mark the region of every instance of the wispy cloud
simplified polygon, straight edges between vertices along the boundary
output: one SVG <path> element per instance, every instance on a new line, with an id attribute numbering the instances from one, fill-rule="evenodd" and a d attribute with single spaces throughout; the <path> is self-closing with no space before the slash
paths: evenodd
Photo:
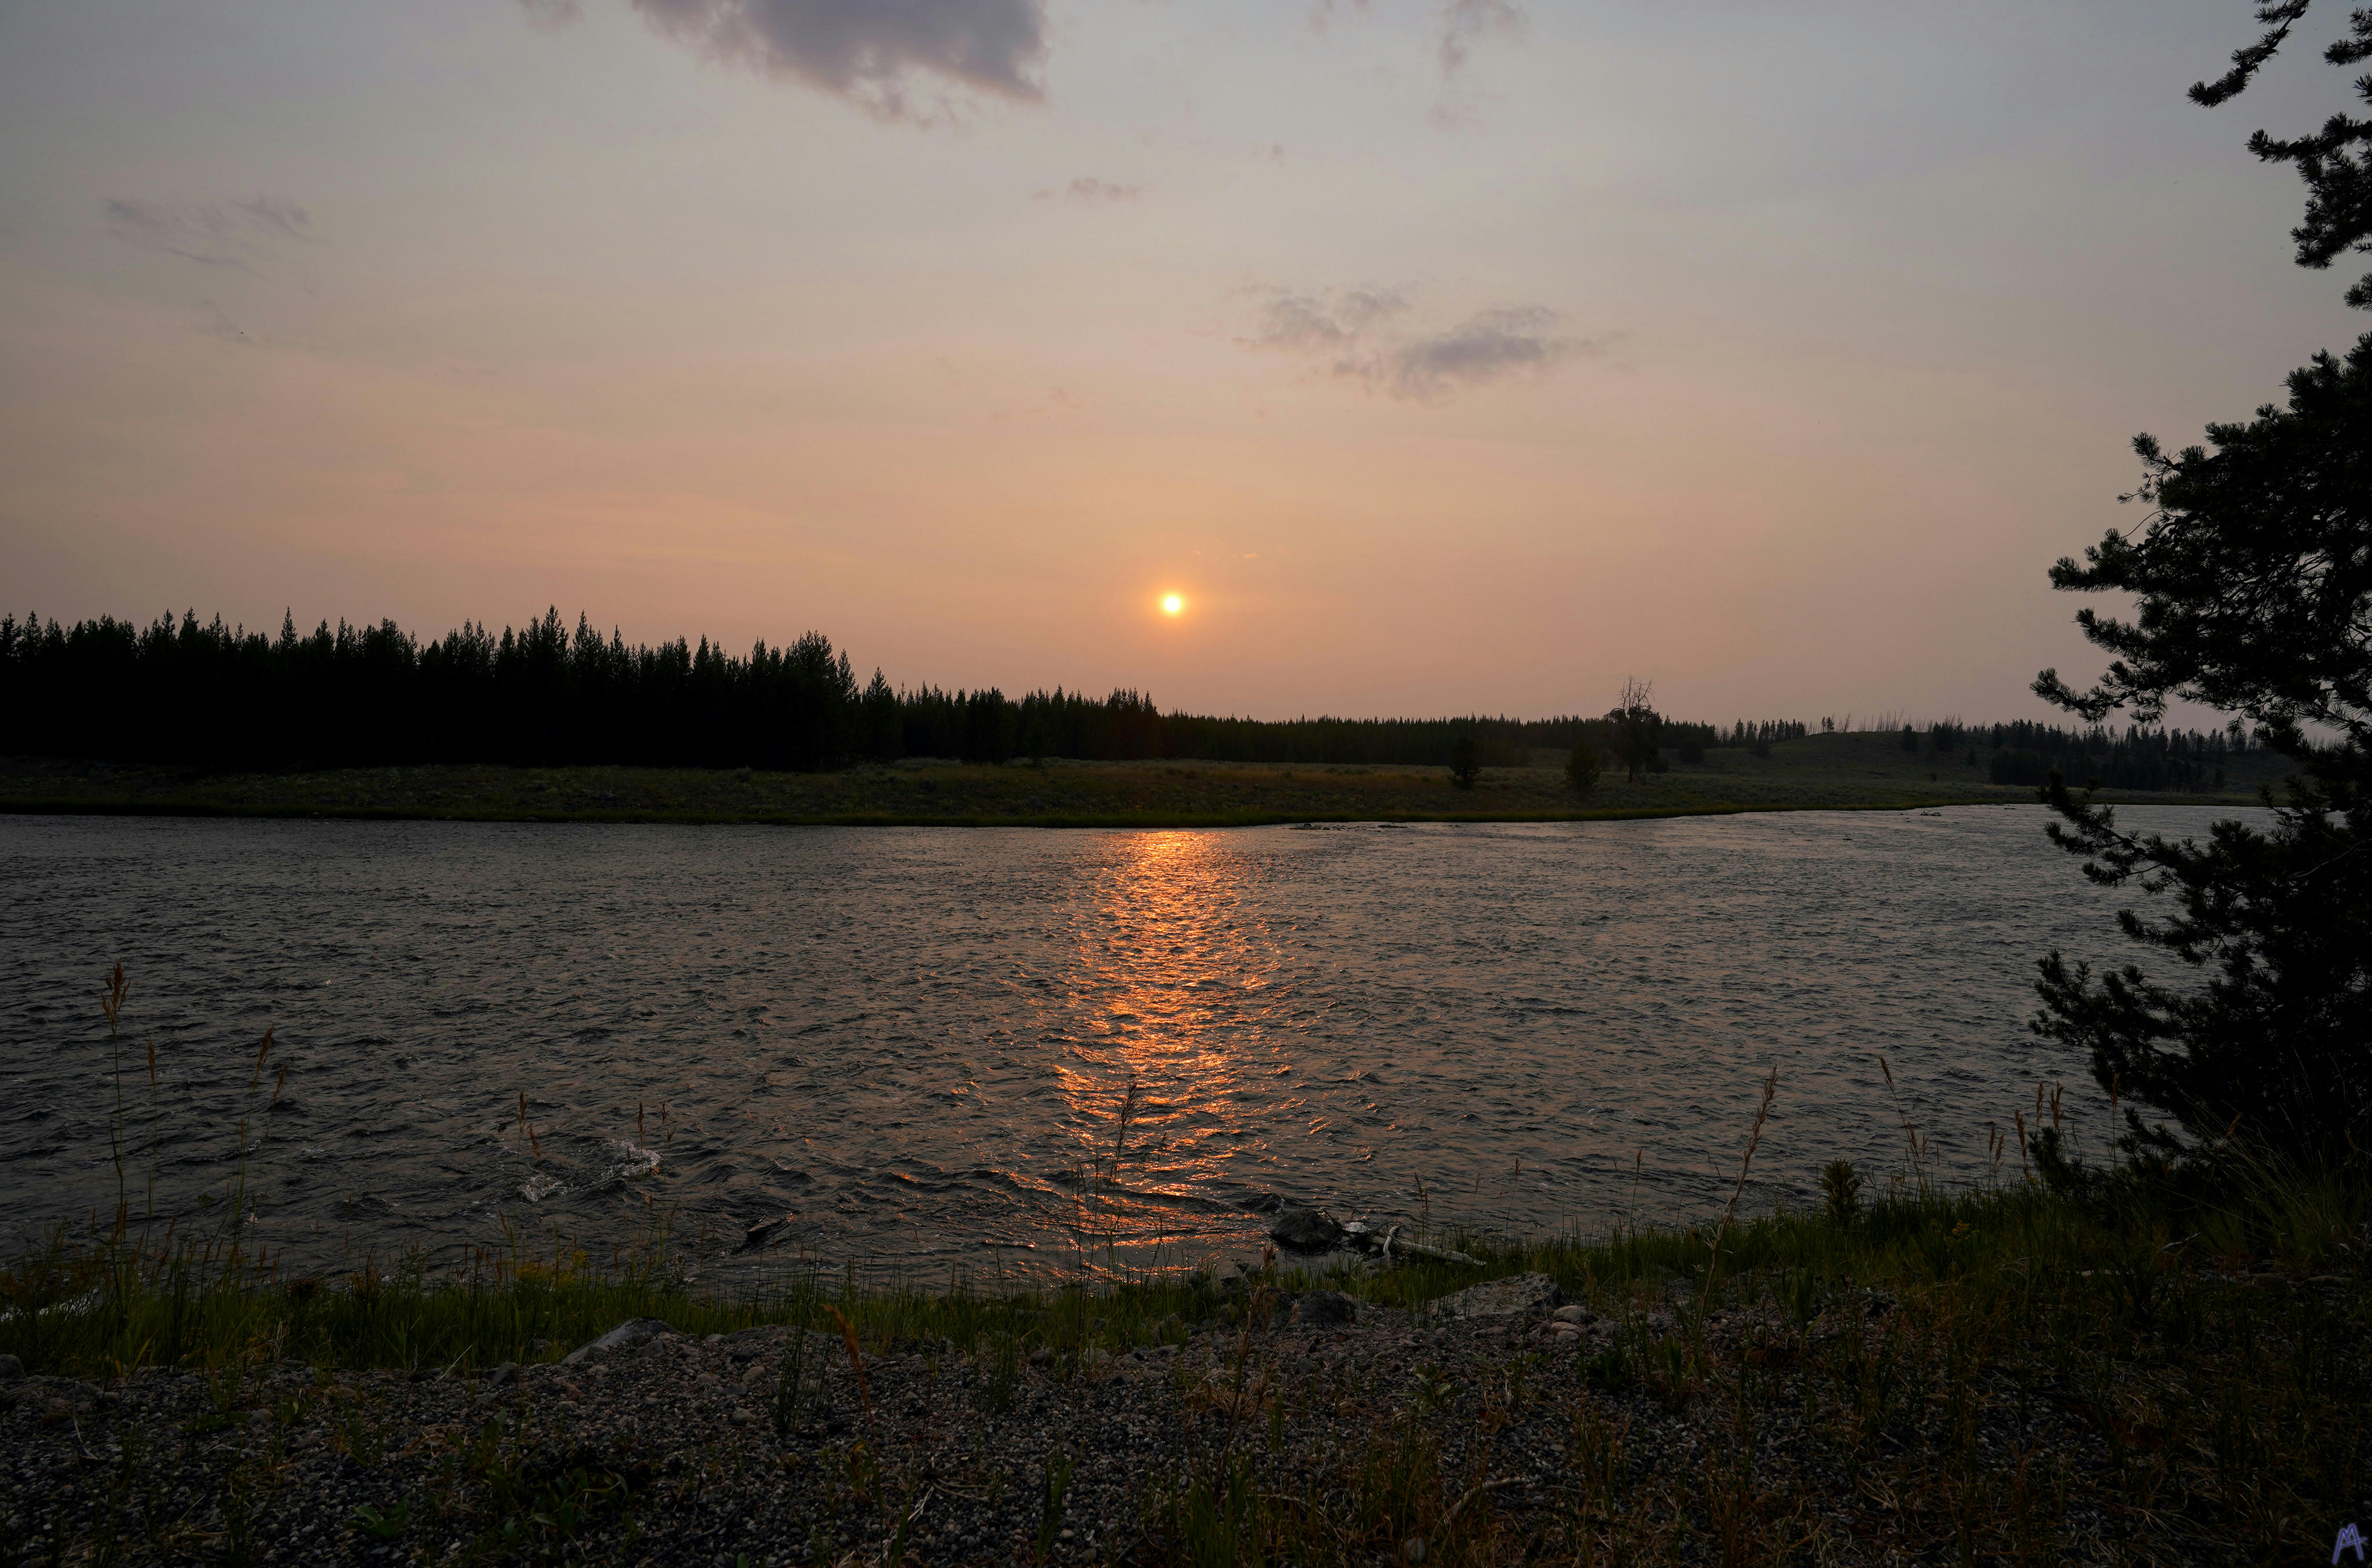
<path id="1" fill-rule="evenodd" d="M 1568 358 L 1602 354 L 1611 338 L 1582 339 L 1561 334 L 1559 314 L 1542 306 L 1488 308 L 1452 327 L 1403 343 L 1385 354 L 1381 367 L 1395 396 L 1421 399 L 1439 398 L 1458 387 L 1478 385 L 1518 375 L 1542 373 Z"/>
<path id="2" fill-rule="evenodd" d="M 110 199 L 102 203 L 102 218 L 110 234 L 123 244 L 174 256 L 203 265 L 251 271 L 269 243 L 291 240 L 314 243 L 310 216 L 303 206 L 282 198 L 262 196 L 227 203 L 172 202 L 129 198 Z"/>
<path id="3" fill-rule="evenodd" d="M 1438 59 L 1444 78 L 1455 76 L 1468 62 L 1474 43 L 1487 36 L 1519 37 L 1526 27 L 1523 13 L 1506 0 L 1448 0 L 1442 12 L 1442 33 L 1438 45 Z"/>
<path id="4" fill-rule="evenodd" d="M 1407 309 L 1406 300 L 1391 291 L 1372 288 L 1308 292 L 1270 290 L 1254 335 L 1243 342 L 1250 347 L 1293 352 L 1327 351 L 1347 353 L 1358 346 L 1374 326 Z"/>
<path id="5" fill-rule="evenodd" d="M 931 118 L 915 110 L 914 80 L 918 76 L 1017 100 L 1036 101 L 1043 96 L 1037 74 L 1047 49 L 1043 0 L 631 0 L 655 29 L 713 59 L 834 93 L 891 119 Z M 518 0 L 532 21 L 547 26 L 576 16 L 581 0 Z"/>
<path id="6" fill-rule="evenodd" d="M 206 320 L 206 331 L 211 335 L 243 347 L 261 346 L 262 341 L 251 333 L 214 301 L 210 299 L 200 302 Z"/>
<path id="7" fill-rule="evenodd" d="M 1615 341 L 1612 333 L 1589 339 L 1565 333 L 1560 314 L 1541 305 L 1486 308 L 1444 329 L 1408 331 L 1400 324 L 1411 307 L 1397 291 L 1370 288 L 1327 291 L 1269 290 L 1251 336 L 1238 340 L 1247 347 L 1302 357 L 1314 372 L 1355 382 L 1400 400 L 1438 401 L 1459 390 L 1514 377 L 1541 375 L 1569 359 L 1601 354 Z"/>
<path id="8" fill-rule="evenodd" d="M 1307 18 L 1308 27 L 1313 33 L 1322 34 L 1331 23 L 1338 0 L 1313 0 Z M 1358 8 L 1364 11 L 1366 7 L 1367 0 L 1350 0 Z"/>
<path id="9" fill-rule="evenodd" d="M 1063 198 L 1088 204 L 1109 204 L 1134 202 L 1140 194 L 1142 187 L 1133 184 L 1121 184 L 1092 177 L 1080 177 L 1072 180 L 1066 188 L 1061 191 L 1042 190 L 1037 193 L 1041 200 Z"/>

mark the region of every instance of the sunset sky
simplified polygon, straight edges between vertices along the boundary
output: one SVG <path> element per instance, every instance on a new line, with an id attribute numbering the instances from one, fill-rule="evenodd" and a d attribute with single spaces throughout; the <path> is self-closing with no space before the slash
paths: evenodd
<path id="1" fill-rule="evenodd" d="M 819 630 L 894 682 L 1147 689 L 1164 706 L 1257 714 L 1601 712 L 1631 674 L 1683 717 L 2041 716 L 2025 686 L 2041 665 L 2095 669 L 2044 569 L 2118 523 L 2137 430 L 2182 442 L 2277 395 L 2286 370 L 2363 330 L 2336 277 L 2289 264 L 2300 187 L 2243 149 L 2250 130 L 2319 124 L 2342 87 L 2306 39 L 2235 106 L 2201 110 L 2182 92 L 2253 34 L 2238 0 L 1806 1 L 1275 0 L 0 0 L 0 595 L 19 616 L 219 612 L 250 624 L 389 617 L 419 631 L 582 609 L 632 640 L 703 633 L 737 648 Z"/>

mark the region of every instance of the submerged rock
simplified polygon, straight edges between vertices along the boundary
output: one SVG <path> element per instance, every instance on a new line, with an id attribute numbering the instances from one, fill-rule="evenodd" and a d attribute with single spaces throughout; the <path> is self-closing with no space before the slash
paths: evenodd
<path id="1" fill-rule="evenodd" d="M 763 1249 L 778 1243 L 787 1236 L 788 1222 L 794 1216 L 783 1215 L 750 1225 L 742 1241 L 734 1249 L 737 1254 Z"/>
<path id="2" fill-rule="evenodd" d="M 1284 1212 L 1270 1230 L 1271 1238 L 1288 1250 L 1304 1253 L 1320 1253 L 1334 1249 L 1344 1238 L 1346 1232 L 1331 1218 L 1314 1208 L 1295 1208 Z"/>

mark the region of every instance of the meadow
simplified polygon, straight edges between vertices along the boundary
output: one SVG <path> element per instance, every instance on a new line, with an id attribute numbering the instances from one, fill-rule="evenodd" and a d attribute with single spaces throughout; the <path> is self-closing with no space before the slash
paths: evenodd
<path id="1" fill-rule="evenodd" d="M 1529 767 L 1484 767 L 1473 790 L 1456 789 L 1444 768 L 1392 765 L 1041 760 L 983 765 L 921 758 L 816 772 L 581 766 L 546 768 L 448 764 L 270 772 L 227 772 L 134 763 L 0 758 L 0 811 L 522 820 L 1173 827 L 1353 820 L 1560 820 L 1790 809 L 1901 809 L 1954 804 L 2032 803 L 2032 786 L 1993 784 L 1973 758 L 1905 751 L 1892 733 L 1817 734 L 1773 743 L 1766 757 L 1744 748 L 1717 748 L 1633 784 L 1614 772 L 1580 798 L 1567 787 L 1559 754 L 1535 751 Z M 2258 750 L 2238 757 L 2216 793 L 2102 791 L 2104 800 L 2162 804 L 2251 805 L 2288 771 L 2282 760 Z"/>

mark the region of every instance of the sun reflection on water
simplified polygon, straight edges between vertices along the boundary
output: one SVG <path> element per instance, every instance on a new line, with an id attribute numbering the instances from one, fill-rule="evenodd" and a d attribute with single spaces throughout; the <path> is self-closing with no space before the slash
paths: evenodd
<path id="1" fill-rule="evenodd" d="M 1071 1141 L 1076 1212 L 1066 1225 L 1077 1248 L 1138 1264 L 1154 1260 L 1163 1244 L 1210 1232 L 1225 1209 L 1220 1198 L 1269 1161 L 1263 1122 L 1273 1112 L 1273 1081 L 1291 1073 L 1290 1034 L 1271 1013 L 1285 957 L 1278 932 L 1251 892 L 1261 870 L 1217 836 L 1175 830 L 1120 837 L 1088 889 L 1047 1039 L 1062 1047 L 1056 1060 L 1065 1136 Z"/>

